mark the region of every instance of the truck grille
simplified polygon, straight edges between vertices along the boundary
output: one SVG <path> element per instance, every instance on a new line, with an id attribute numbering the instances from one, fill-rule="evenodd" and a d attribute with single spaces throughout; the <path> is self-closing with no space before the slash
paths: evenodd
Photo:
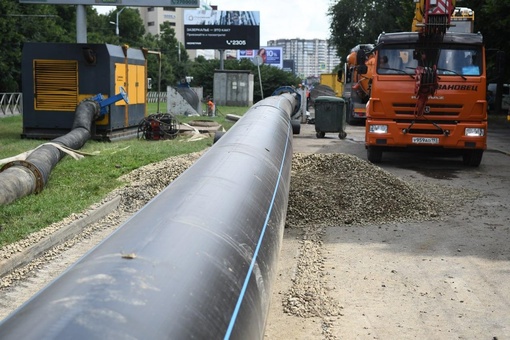
<path id="1" fill-rule="evenodd" d="M 430 108 L 430 111 L 424 113 L 424 116 L 448 116 L 452 118 L 455 118 L 459 116 L 462 109 L 462 104 L 427 104 L 426 106 Z M 393 103 L 393 110 L 397 116 L 414 115 L 415 103 Z"/>

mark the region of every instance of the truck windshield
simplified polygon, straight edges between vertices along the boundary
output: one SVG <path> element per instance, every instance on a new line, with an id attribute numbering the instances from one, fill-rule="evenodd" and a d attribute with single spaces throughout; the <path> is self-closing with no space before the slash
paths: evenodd
<path id="1" fill-rule="evenodd" d="M 438 64 L 438 75 L 450 75 L 479 76 L 481 73 L 481 51 L 474 49 L 460 49 L 462 48 L 454 49 L 442 49 Z"/>
<path id="2" fill-rule="evenodd" d="M 415 69 L 418 65 L 417 60 L 413 60 L 413 49 L 399 48 L 384 48 L 379 50 L 378 56 L 377 67 L 377 73 L 382 74 L 409 74 L 411 75 L 415 73 Z"/>
<path id="3" fill-rule="evenodd" d="M 437 65 L 439 75 L 450 76 L 479 76 L 481 72 L 482 53 L 479 49 L 471 47 L 451 47 L 442 49 L 439 58 Z M 415 70 L 418 65 L 418 61 L 413 58 L 414 49 L 393 47 L 388 47 L 378 50 L 377 74 L 414 74 Z"/>

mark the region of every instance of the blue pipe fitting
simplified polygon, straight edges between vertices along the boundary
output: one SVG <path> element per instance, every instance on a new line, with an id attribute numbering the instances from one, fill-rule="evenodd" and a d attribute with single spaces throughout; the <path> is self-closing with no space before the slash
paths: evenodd
<path id="1" fill-rule="evenodd" d="M 120 93 L 108 98 L 104 98 L 101 93 L 100 93 L 93 97 L 91 99 L 99 103 L 100 107 L 99 119 L 103 118 L 106 115 L 108 106 L 118 101 L 123 100 L 128 104 L 129 104 L 129 100 L 126 92 L 122 86 L 120 88 L 119 86 Z"/>

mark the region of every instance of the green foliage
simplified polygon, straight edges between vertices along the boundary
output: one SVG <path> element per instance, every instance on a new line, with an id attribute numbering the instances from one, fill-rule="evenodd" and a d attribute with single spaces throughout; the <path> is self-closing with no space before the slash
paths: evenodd
<path id="1" fill-rule="evenodd" d="M 506 0 L 489 0 L 487 1 L 472 1 L 471 8 L 477 7 L 479 10 L 475 10 L 475 30 L 482 33 L 488 51 L 487 55 L 490 63 L 494 63 L 495 57 L 495 50 L 500 50 L 505 52 L 507 62 L 504 70 L 493 70 L 492 74 L 489 74 L 489 81 L 495 81 L 510 82 L 510 67 L 507 66 L 510 59 L 510 42 L 508 38 L 510 34 L 510 16 L 507 14 L 510 13 L 510 2 Z"/>
<path id="2" fill-rule="evenodd" d="M 143 22 L 140 16 L 138 9 L 125 8 L 127 9 L 123 10 L 119 16 L 119 40 L 118 44 L 122 45 L 126 44 L 131 47 L 141 48 L 142 39 L 145 34 L 145 29 L 143 25 Z M 109 19 L 115 22 L 117 10 L 116 12 L 110 14 Z M 119 8 L 116 9 L 120 10 Z"/>
<path id="3" fill-rule="evenodd" d="M 154 86 L 152 89 L 157 92 L 159 86 L 161 91 L 165 91 L 168 86 L 175 86 L 180 82 L 188 75 L 189 61 L 189 57 L 183 45 L 177 41 L 174 30 L 167 21 L 160 25 L 161 34 L 155 36 L 150 34 L 146 34 L 143 40 L 143 47 L 152 52 L 160 52 L 160 55 L 149 53 L 147 59 L 148 63 L 148 75 L 153 81 Z M 161 77 L 160 74 L 160 66 L 161 68 Z"/>
<path id="4" fill-rule="evenodd" d="M 86 152 L 100 151 L 100 155 L 88 157 L 78 161 L 66 156 L 53 170 L 47 185 L 41 193 L 24 197 L 6 206 L 0 206 L 0 219 L 2 226 L 0 233 L 0 246 L 9 243 L 40 229 L 69 215 L 78 212 L 99 201 L 114 189 L 124 185 L 118 178 L 138 167 L 173 156 L 202 150 L 211 144 L 211 138 L 194 142 L 179 142 L 185 138 L 170 141 L 154 142 L 136 139 L 112 143 L 105 143 L 89 141 L 82 150 Z"/>
<path id="5" fill-rule="evenodd" d="M 345 59 L 351 49 L 358 44 L 374 43 L 379 35 L 384 32 L 408 31 L 411 29 L 412 19 L 414 15 L 414 2 L 406 0 L 385 0 L 381 1 L 363 0 L 358 1 L 354 7 L 351 1 L 339 0 L 329 8 L 328 14 L 331 18 L 331 36 L 330 41 L 337 49 L 338 55 Z"/>
<path id="6" fill-rule="evenodd" d="M 67 41 L 68 36 L 63 25 L 65 22 L 60 16 L 56 6 L 42 5 L 33 6 L 20 4 L 16 1 L 8 0 L 0 0 L 0 7 L 0 45 L 3 51 L 0 55 L 0 92 L 19 92 L 21 89 L 21 70 L 20 70 L 22 46 L 25 41 L 48 41 L 63 42 Z M 61 6 L 64 13 L 68 6 Z"/>
<path id="7" fill-rule="evenodd" d="M 214 71 L 220 68 L 220 60 L 207 60 L 203 57 L 199 56 L 201 57 L 196 58 L 195 62 L 190 65 L 189 71 L 191 76 L 193 76 L 193 81 L 192 85 L 198 87 L 203 87 L 204 91 L 203 93 L 204 97 L 213 97 L 213 85 Z"/>
<path id="8" fill-rule="evenodd" d="M 76 42 L 76 6 L 64 5 L 19 4 L 17 0 L 0 0 L 0 44 L 3 48 L 0 57 L 0 93 L 7 92 L 21 92 L 21 61 L 23 42 L 64 42 L 71 43 Z M 87 41 L 91 43 L 106 43 L 120 45 L 126 44 L 132 48 L 144 48 L 145 31 L 142 20 L 137 9 L 127 8 L 119 15 L 119 37 L 115 33 L 115 26 L 109 22 L 116 22 L 116 14 L 122 7 L 117 8 L 106 15 L 99 15 L 92 6 L 86 6 L 87 20 Z M 169 78 L 174 77 L 170 71 Z"/>

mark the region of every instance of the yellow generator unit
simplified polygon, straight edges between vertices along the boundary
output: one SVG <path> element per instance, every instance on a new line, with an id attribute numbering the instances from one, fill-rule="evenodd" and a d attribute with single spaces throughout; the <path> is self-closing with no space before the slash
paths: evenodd
<path id="1" fill-rule="evenodd" d="M 138 125 L 145 116 L 147 111 L 146 101 L 147 87 L 146 59 L 142 50 L 108 44 L 36 43 L 24 43 L 22 61 L 23 101 L 23 138 L 51 139 L 68 133 L 72 127 L 76 107 L 81 101 L 101 94 L 105 98 L 116 96 L 124 88 L 130 104 L 123 100 L 115 102 L 105 109 L 93 124 L 92 139 L 108 140 L 131 137 L 136 135 Z"/>

